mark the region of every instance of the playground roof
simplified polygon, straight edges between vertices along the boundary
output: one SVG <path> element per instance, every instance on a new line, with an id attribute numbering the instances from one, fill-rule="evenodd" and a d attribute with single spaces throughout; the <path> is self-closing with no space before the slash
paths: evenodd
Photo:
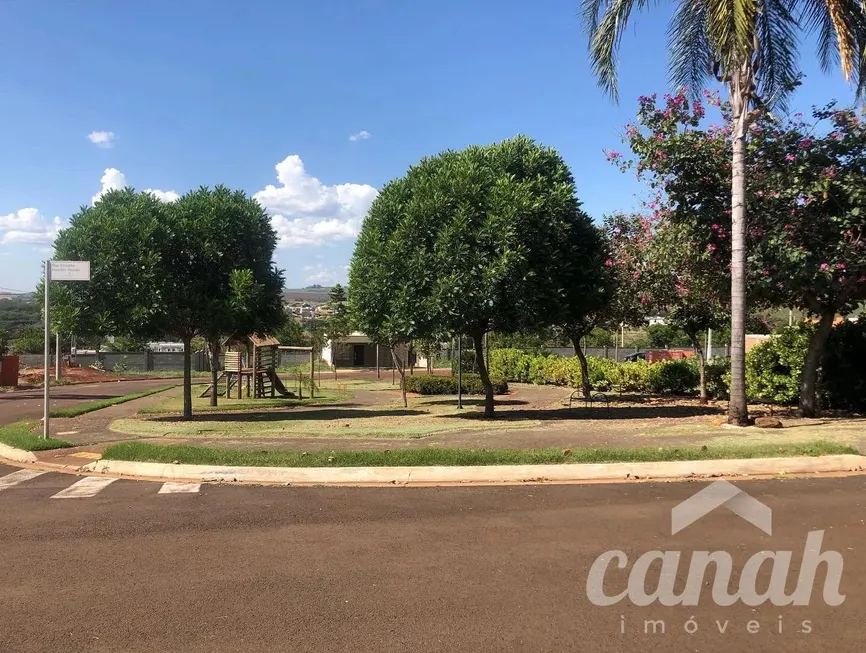
<path id="1" fill-rule="evenodd" d="M 235 336 L 228 337 L 224 343 L 225 345 L 231 345 L 250 342 L 256 347 L 280 346 L 280 341 L 276 338 L 268 335 L 260 336 L 254 335 L 243 337 Z"/>

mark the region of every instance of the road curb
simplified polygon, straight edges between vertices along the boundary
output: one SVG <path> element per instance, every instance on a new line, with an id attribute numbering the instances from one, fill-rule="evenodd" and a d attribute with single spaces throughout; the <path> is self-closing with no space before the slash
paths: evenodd
<path id="1" fill-rule="evenodd" d="M 100 460 L 81 466 L 80 472 L 165 480 L 250 484 L 360 486 L 463 484 L 564 483 L 740 476 L 771 476 L 785 474 L 856 472 L 866 470 L 866 456 L 845 454 L 832 456 L 662 462 L 644 463 L 468 466 L 458 467 L 365 467 L 319 468 L 235 467 Z"/>
<path id="2" fill-rule="evenodd" d="M 32 452 L 12 447 L 2 443 L 0 443 L 0 457 L 15 462 L 19 462 L 32 463 L 37 462 L 37 458 Z"/>

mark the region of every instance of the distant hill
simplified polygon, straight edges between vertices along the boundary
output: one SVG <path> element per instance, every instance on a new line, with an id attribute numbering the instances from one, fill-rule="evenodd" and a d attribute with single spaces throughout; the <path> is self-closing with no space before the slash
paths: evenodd
<path id="1" fill-rule="evenodd" d="M 316 286 L 298 289 L 285 289 L 283 292 L 283 299 L 285 303 L 302 302 L 308 303 L 312 305 L 317 305 L 327 303 L 329 298 L 330 287 Z"/>

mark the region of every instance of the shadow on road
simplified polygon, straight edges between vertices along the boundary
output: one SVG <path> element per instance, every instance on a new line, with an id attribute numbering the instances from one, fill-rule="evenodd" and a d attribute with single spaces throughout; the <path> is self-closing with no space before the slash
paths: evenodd
<path id="1" fill-rule="evenodd" d="M 308 420 L 343 420 L 355 418 L 396 417 L 419 415 L 426 415 L 426 411 L 401 409 L 385 410 L 360 410 L 330 408 L 300 411 L 274 411 L 252 412 L 218 413 L 195 413 L 190 421 L 225 422 L 237 422 L 260 421 L 266 422 Z M 184 421 L 179 415 L 166 415 L 164 416 L 150 417 L 147 421 L 156 422 L 179 422 Z"/>
<path id="2" fill-rule="evenodd" d="M 523 400 L 510 399 L 498 400 L 494 403 L 498 406 L 509 406 L 528 405 L 530 402 Z M 456 394 L 452 399 L 446 399 L 424 402 L 424 405 L 431 406 L 437 406 L 452 405 L 456 406 L 457 402 Z M 474 398 L 463 398 L 462 402 L 464 405 L 479 406 L 484 406 L 484 398 Z"/>

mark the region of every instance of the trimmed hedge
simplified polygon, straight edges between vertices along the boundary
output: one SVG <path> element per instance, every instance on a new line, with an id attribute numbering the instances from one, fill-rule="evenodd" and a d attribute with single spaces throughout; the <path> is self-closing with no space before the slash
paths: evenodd
<path id="1" fill-rule="evenodd" d="M 693 393 L 699 385 L 699 372 L 696 364 L 688 359 L 663 361 L 650 365 L 647 383 L 649 391 L 654 394 L 668 394 L 683 395 Z"/>
<path id="2" fill-rule="evenodd" d="M 407 376 L 405 381 L 406 391 L 423 395 L 443 395 L 458 394 L 458 378 L 454 376 L 447 376 L 422 374 Z M 467 394 L 484 394 L 483 384 L 479 375 L 463 374 L 462 379 L 462 393 Z M 508 393 L 508 383 L 504 380 L 491 375 L 491 382 L 496 395 Z"/>
<path id="3" fill-rule="evenodd" d="M 676 394 L 685 394 L 695 391 L 699 379 L 696 362 L 691 359 L 664 362 L 651 365 L 647 361 L 619 362 L 609 359 L 589 357 L 587 363 L 590 387 L 598 392 L 619 389 L 629 392 L 650 392 Z M 548 354 L 533 355 L 516 349 L 501 349 L 490 351 L 490 374 L 515 382 L 576 387 L 581 387 L 581 373 L 579 359 Z"/>

